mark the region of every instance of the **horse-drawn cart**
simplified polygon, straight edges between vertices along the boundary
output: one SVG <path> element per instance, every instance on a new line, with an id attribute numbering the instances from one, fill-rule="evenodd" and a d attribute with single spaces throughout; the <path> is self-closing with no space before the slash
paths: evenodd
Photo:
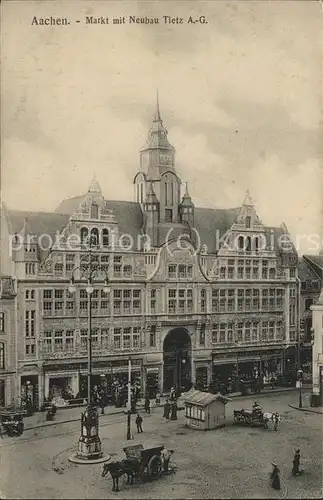
<path id="1" fill-rule="evenodd" d="M 128 446 L 122 449 L 124 450 L 126 456 L 126 460 L 129 465 L 134 471 L 136 476 L 140 476 L 144 481 L 145 479 L 152 480 L 157 479 L 162 474 L 163 466 L 163 462 L 161 456 L 161 452 L 165 447 L 162 445 L 156 446 L 144 449 L 143 445 L 139 444 L 137 445 Z"/>
<path id="2" fill-rule="evenodd" d="M 262 426 L 267 429 L 268 425 L 268 421 L 273 420 L 274 414 L 260 411 L 256 411 L 249 409 L 241 409 L 239 410 L 234 410 L 233 414 L 234 418 L 234 423 L 239 424 L 249 425 L 250 427 L 257 426 Z"/>

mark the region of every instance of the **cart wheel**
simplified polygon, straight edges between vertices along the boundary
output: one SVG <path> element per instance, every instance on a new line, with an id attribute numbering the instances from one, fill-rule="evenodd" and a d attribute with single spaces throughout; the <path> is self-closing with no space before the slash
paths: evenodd
<path id="1" fill-rule="evenodd" d="M 149 460 L 148 467 L 148 478 L 151 480 L 158 478 L 161 475 L 163 466 L 162 465 L 162 460 L 160 456 L 156 455 L 155 455 Z"/>

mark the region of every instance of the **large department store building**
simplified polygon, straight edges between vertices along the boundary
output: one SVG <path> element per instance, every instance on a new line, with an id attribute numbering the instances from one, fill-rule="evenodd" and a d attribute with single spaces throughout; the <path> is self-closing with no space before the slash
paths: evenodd
<path id="1" fill-rule="evenodd" d="M 76 294 L 69 293 L 69 283 L 74 269 L 82 266 L 87 256 L 87 238 L 90 234 L 96 239 L 92 253 L 109 276 L 110 292 L 103 291 L 103 271 L 99 277 L 91 298 L 92 306 L 93 379 L 126 375 L 129 357 L 134 375 L 140 378 L 143 389 L 149 384 L 158 383 L 160 390 L 166 392 L 175 383 L 197 382 L 208 384 L 215 378 L 224 379 L 236 371 L 250 375 L 260 371 L 283 373 L 290 366 L 294 367 L 299 330 L 297 254 L 289 239 L 286 226 L 268 227 L 261 222 L 248 192 L 240 208 L 210 209 L 195 207 L 187 188 L 182 193 L 182 183 L 176 171 L 175 148 L 170 144 L 158 106 L 145 145 L 140 152 L 140 169 L 134 177 L 135 198 L 134 202 L 106 200 L 96 179 L 92 182 L 86 194 L 63 200 L 53 213 L 7 210 L 4 206 L 8 249 L 13 234 L 11 275 L 16 278 L 17 338 L 17 397 L 31 394 L 36 405 L 41 404 L 51 387 L 68 387 L 76 395 L 87 373 L 87 352 L 88 300 L 85 283 L 76 270 Z"/>

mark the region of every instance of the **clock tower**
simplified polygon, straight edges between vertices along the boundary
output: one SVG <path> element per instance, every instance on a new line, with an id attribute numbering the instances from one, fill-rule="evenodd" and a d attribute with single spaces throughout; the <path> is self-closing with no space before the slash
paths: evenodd
<path id="1" fill-rule="evenodd" d="M 140 170 L 146 172 L 147 172 L 147 181 L 154 181 L 159 180 L 162 174 L 167 171 L 171 171 L 175 172 L 175 149 L 169 142 L 167 137 L 168 133 L 167 129 L 164 127 L 159 108 L 158 93 L 157 95 L 157 101 L 156 110 L 146 143 L 140 152 Z"/>

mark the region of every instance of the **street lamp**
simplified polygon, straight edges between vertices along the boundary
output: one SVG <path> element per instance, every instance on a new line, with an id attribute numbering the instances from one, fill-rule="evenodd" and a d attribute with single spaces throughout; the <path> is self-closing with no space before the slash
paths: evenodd
<path id="1" fill-rule="evenodd" d="M 128 389 L 127 408 L 127 437 L 126 435 L 127 440 L 131 440 L 131 360 L 129 357 L 128 364 Z"/>
<path id="2" fill-rule="evenodd" d="M 85 288 L 88 298 L 88 333 L 87 337 L 88 355 L 88 394 L 86 410 L 81 415 L 81 434 L 78 441 L 78 446 L 76 454 L 69 459 L 78 463 L 85 463 L 90 461 L 101 460 L 103 455 L 101 448 L 101 441 L 99 435 L 99 417 L 96 409 L 93 403 L 92 384 L 92 295 L 94 291 L 93 280 L 99 271 L 105 273 L 104 288 L 105 293 L 109 292 L 109 282 L 107 270 L 99 266 L 97 261 L 92 259 L 92 250 L 93 238 L 89 238 L 89 249 L 87 253 L 86 261 L 72 271 L 72 277 L 68 289 L 71 294 L 76 292 L 75 280 L 74 275 L 77 270 L 83 271 L 87 280 L 87 284 Z M 82 284 L 83 272 L 79 283 Z"/>
<path id="3" fill-rule="evenodd" d="M 301 369 L 300 368 L 297 372 L 298 378 L 299 396 L 299 408 L 302 408 L 302 390 L 303 374 L 303 370 Z"/>

